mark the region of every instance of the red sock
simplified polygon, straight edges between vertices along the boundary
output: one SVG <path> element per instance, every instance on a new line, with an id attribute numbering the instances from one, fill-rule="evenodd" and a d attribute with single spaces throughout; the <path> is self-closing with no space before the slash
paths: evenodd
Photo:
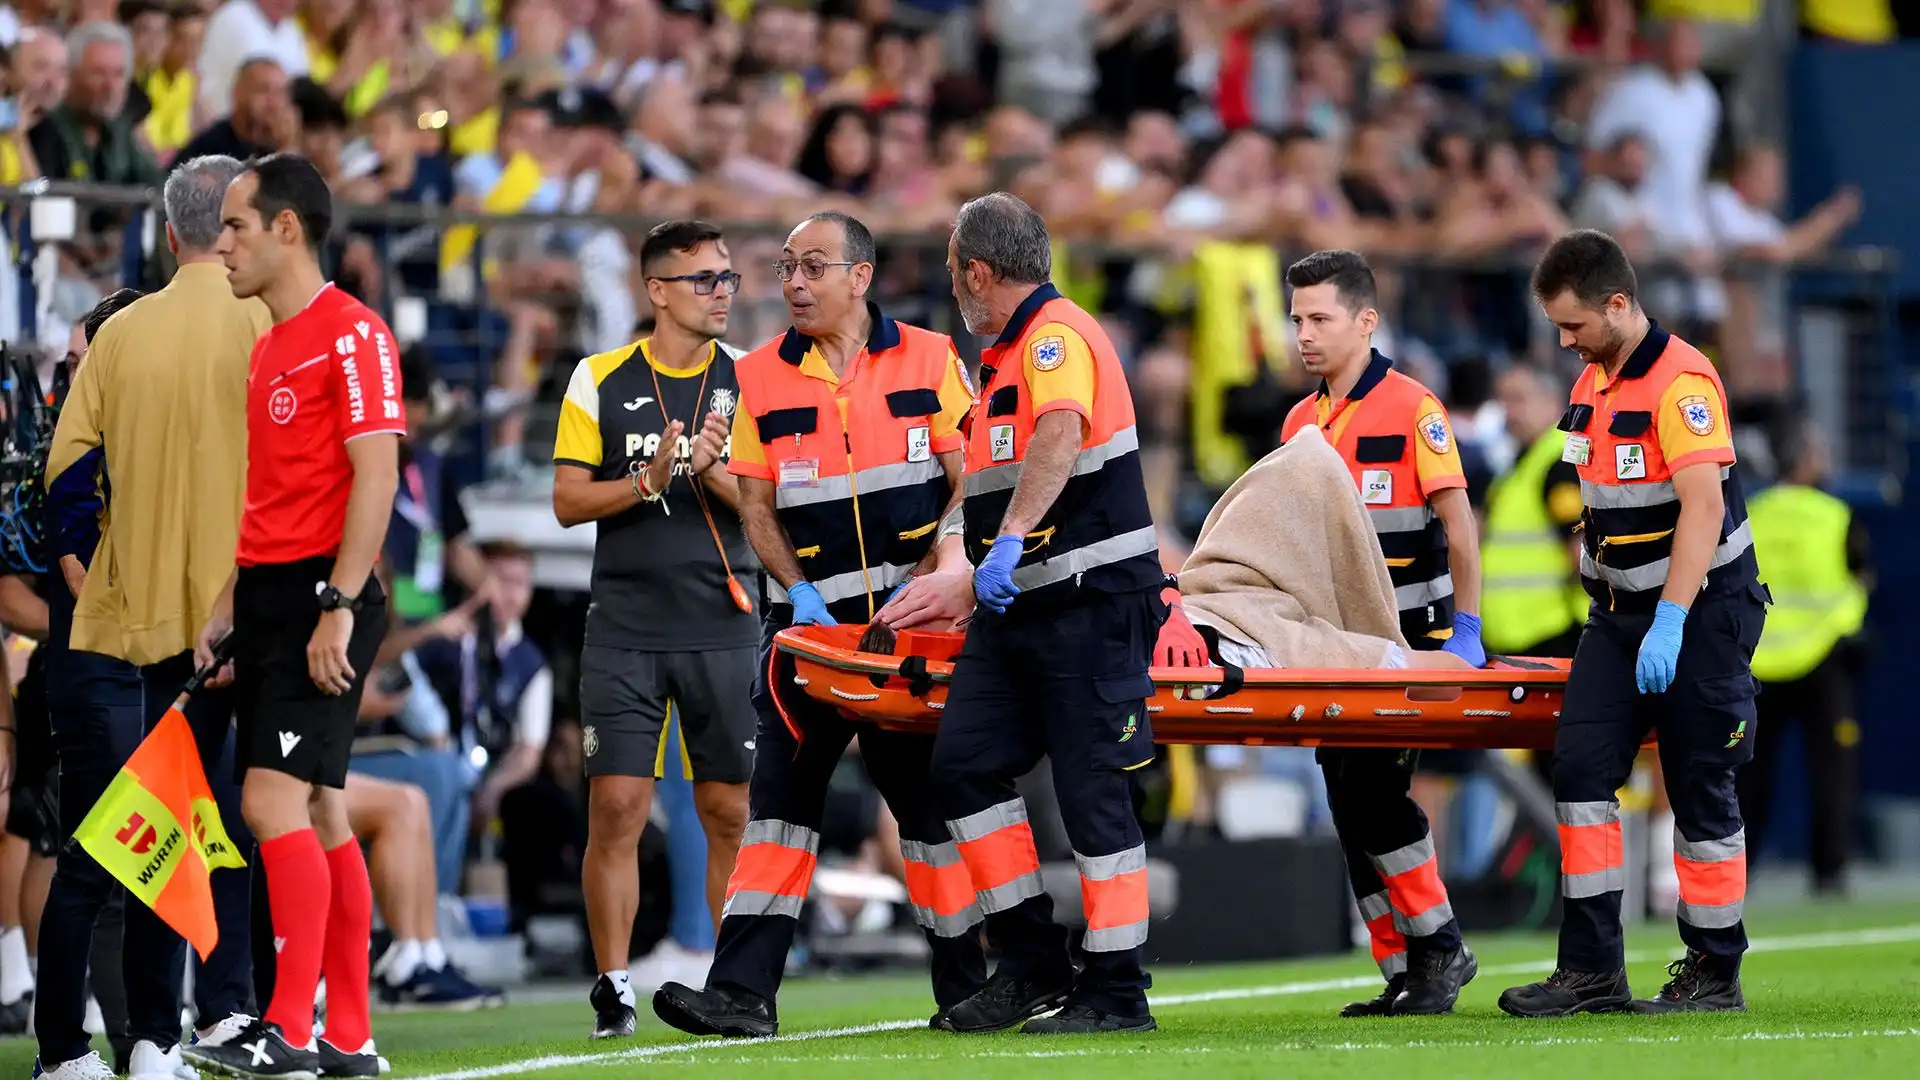
<path id="1" fill-rule="evenodd" d="M 331 888 L 328 861 L 315 833 L 310 827 L 261 842 L 258 849 L 266 872 L 277 956 L 274 995 L 264 1018 L 278 1027 L 290 1045 L 303 1048 L 311 1039 L 315 996 L 320 975 Z"/>
<path id="2" fill-rule="evenodd" d="M 325 853 L 331 877 L 331 900 L 327 917 L 322 968 L 328 988 L 326 1041 L 348 1054 L 359 1051 L 371 1037 L 369 1007 L 369 956 L 373 901 L 367 867 L 357 838 Z"/>

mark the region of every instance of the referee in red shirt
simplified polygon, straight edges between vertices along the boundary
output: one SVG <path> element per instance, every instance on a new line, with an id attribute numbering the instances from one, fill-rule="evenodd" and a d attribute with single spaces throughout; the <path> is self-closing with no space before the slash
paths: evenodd
<path id="1" fill-rule="evenodd" d="M 317 258 L 332 220 L 331 194 L 320 172 L 305 158 L 279 153 L 251 163 L 226 190 L 218 245 L 234 295 L 264 300 L 275 324 L 253 347 L 248 392 L 248 473 L 234 577 L 199 641 L 200 660 L 210 662 L 212 644 L 229 632 L 235 634 L 234 683 L 243 814 L 258 839 L 278 953 L 272 1000 L 264 1015 L 235 1035 L 185 1048 L 186 1058 L 205 1069 L 237 1076 L 378 1076 L 379 1064 L 370 1031 L 368 962 L 372 904 L 367 868 L 349 825 L 343 789 L 362 688 L 387 625 L 385 598 L 373 572 L 396 494 L 399 438 L 405 431 L 397 346 L 382 318 L 324 278 Z M 315 986 L 324 973 L 329 990 L 326 1038 L 313 1038 Z"/>

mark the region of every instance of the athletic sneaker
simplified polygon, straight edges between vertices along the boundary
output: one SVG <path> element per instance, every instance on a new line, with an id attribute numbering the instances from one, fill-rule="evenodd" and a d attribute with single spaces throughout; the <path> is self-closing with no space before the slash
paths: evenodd
<path id="1" fill-rule="evenodd" d="M 96 1052 L 90 1052 L 83 1057 L 64 1062 L 51 1069 L 44 1069 L 37 1056 L 32 1071 L 32 1076 L 37 1080 L 114 1080 L 116 1073 Z"/>
<path id="2" fill-rule="evenodd" d="M 505 1005 L 505 994 L 498 988 L 478 985 L 468 979 L 451 963 L 437 970 L 418 967 L 407 980 L 397 986 L 384 979 L 377 980 L 380 1004 L 384 1008 L 399 1011 L 440 1011 L 463 1012 Z"/>
<path id="3" fill-rule="evenodd" d="M 601 975 L 590 992 L 589 1001 L 596 1014 L 595 1024 L 592 1037 L 596 1039 L 630 1037 L 636 1032 L 637 1020 L 634 1007 L 622 998 L 618 990 L 606 975 Z"/>
<path id="4" fill-rule="evenodd" d="M 146 1040 L 139 1040 L 132 1048 L 127 1072 L 130 1080 L 198 1080 L 198 1072 L 185 1064 L 181 1047 L 177 1044 L 162 1052 L 156 1043 Z"/>
<path id="5" fill-rule="evenodd" d="M 185 1059 L 198 1067 L 221 1075 L 243 1078 L 270 1077 L 285 1080 L 317 1080 L 319 1073 L 319 1055 L 315 1049 L 294 1047 L 288 1043 L 276 1025 L 259 1019 L 251 1019 L 247 1025 L 226 1041 L 215 1042 L 213 1038 L 201 1039 L 184 1051 Z"/>
<path id="6" fill-rule="evenodd" d="M 374 1040 L 370 1039 L 356 1051 L 348 1052 L 335 1047 L 324 1039 L 316 1039 L 319 1062 L 319 1072 L 321 1077 L 377 1077 L 391 1068 L 388 1062 L 376 1052 Z"/>

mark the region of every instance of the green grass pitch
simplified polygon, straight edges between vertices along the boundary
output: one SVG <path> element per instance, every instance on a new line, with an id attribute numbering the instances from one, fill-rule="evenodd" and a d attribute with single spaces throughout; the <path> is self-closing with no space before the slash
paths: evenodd
<path id="1" fill-rule="evenodd" d="M 492 1077 L 613 1078 L 645 1074 L 751 1076 L 758 1080 L 887 1080 L 1025 1076 L 1082 1080 L 1128 1072 L 1250 1078 L 1460 1077 L 1475 1080 L 1623 1080 L 1667 1074 L 1689 1080 L 1907 1079 L 1920 1075 L 1920 902 L 1757 908 L 1749 914 L 1754 943 L 1743 977 L 1750 1010 L 1742 1015 L 1659 1017 L 1616 1015 L 1530 1022 L 1507 1018 L 1494 1004 L 1502 988 L 1544 976 L 1554 951 L 1550 935 L 1475 935 L 1481 969 L 1451 1018 L 1342 1020 L 1335 1015 L 1342 1002 L 1372 994 L 1377 983 L 1364 956 L 1290 963 L 1158 968 L 1152 993 L 1160 1031 L 1146 1035 L 1052 1038 L 1010 1034 L 961 1038 L 924 1029 L 930 1003 L 923 975 L 791 979 L 783 992 L 781 1037 L 755 1041 L 692 1040 L 657 1023 L 643 1000 L 639 1035 L 619 1043 L 591 1042 L 583 981 L 579 999 L 470 1014 L 375 1014 L 376 1037 L 398 1080 L 485 1080 Z M 1677 945 L 1672 924 L 1648 923 L 1629 932 L 1632 986 L 1643 997 L 1659 989 Z M 0 1042 L 0 1075 L 27 1077 L 34 1056 L 31 1039 Z"/>

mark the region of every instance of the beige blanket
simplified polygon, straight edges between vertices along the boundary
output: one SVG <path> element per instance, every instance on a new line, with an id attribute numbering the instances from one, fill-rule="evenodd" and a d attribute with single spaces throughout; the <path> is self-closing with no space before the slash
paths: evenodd
<path id="1" fill-rule="evenodd" d="M 1372 668 L 1384 666 L 1393 646 L 1408 647 L 1399 630 L 1394 594 L 1380 546 L 1347 466 L 1315 427 L 1309 427 L 1251 467 L 1223 495 L 1210 512 L 1178 579 L 1188 617 L 1229 637 L 1265 650 L 1275 667 Z"/>

